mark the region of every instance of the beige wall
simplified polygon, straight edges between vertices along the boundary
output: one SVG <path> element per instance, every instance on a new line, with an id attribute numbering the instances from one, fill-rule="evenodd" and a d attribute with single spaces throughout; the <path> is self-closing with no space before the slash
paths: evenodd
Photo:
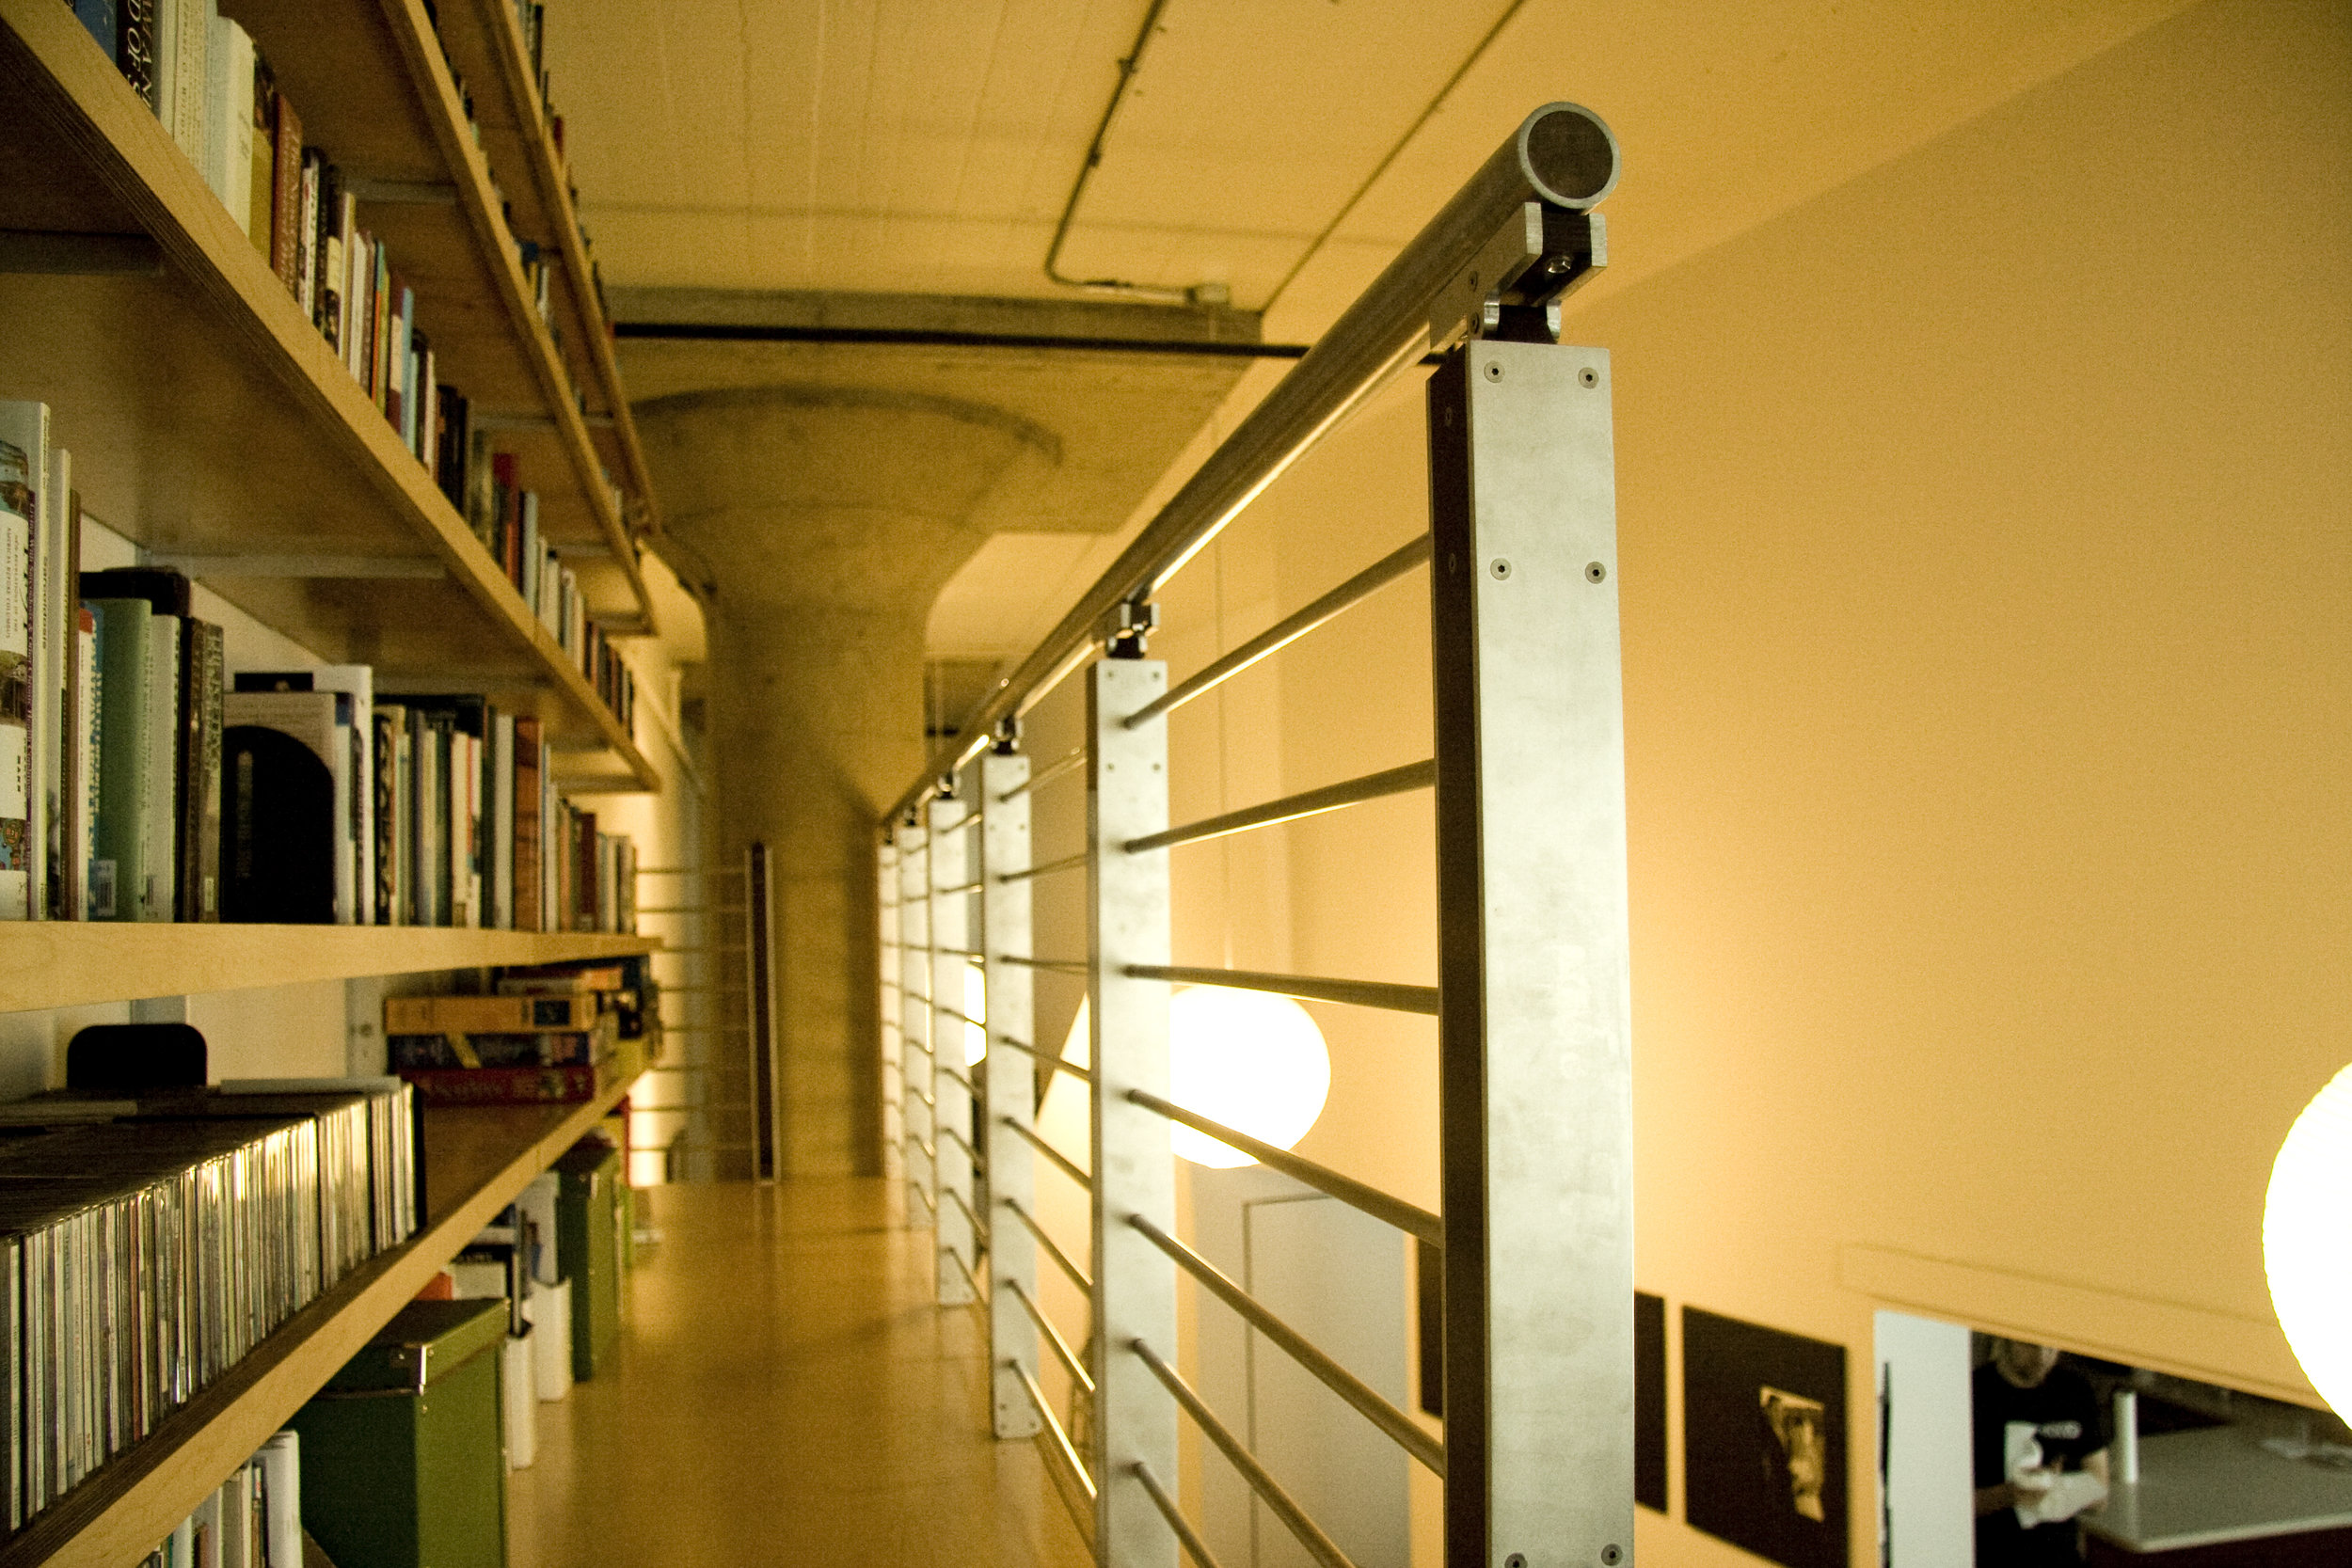
<path id="1" fill-rule="evenodd" d="M 2285 1394 L 2302 1386 L 2267 1313 L 2259 1229 L 2269 1161 L 2296 1111 L 2352 1053 L 2352 23 L 2343 3 L 2201 6 L 1869 175 L 1572 317 L 1571 336 L 1614 354 L 1631 829 L 1641 1284 L 1668 1297 L 1846 1344 L 1854 1434 L 1870 1431 L 1869 1311 L 1889 1302 Z M 1425 796 L 1177 854 L 1178 959 L 1431 981 L 1431 839 Z M 1416 574 L 1313 641 L 1173 721 L 1177 819 L 1426 755 L 1425 577 Z M 1410 391 L 1390 397 L 1279 485 L 1169 592 L 1162 653 L 1181 674 L 1424 526 L 1419 406 Z M 1319 1007 L 1337 1059 L 1331 1107 L 1301 1148 L 1426 1203 L 1436 1200 L 1434 1031 L 1422 1022 Z M 1644 1516 L 1652 1564 L 1750 1560 L 1677 1524 Z M 1876 1555 L 1868 1442 L 1851 1449 L 1855 1560 Z"/>

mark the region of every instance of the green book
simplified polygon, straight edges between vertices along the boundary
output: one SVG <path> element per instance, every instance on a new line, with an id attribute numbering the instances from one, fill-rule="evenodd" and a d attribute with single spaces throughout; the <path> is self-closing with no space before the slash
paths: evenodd
<path id="1" fill-rule="evenodd" d="M 140 920 L 140 895 L 148 885 L 147 865 L 151 679 L 153 661 L 151 649 L 152 608 L 145 598 L 110 598 L 86 601 L 97 621 L 96 646 L 100 693 L 98 813 L 87 909 L 91 920 Z"/>

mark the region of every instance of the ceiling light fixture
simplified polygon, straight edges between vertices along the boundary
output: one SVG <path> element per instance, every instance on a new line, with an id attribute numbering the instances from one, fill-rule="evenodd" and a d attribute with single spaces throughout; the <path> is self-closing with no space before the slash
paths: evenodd
<path id="1" fill-rule="evenodd" d="M 2287 1339 L 2312 1385 L 2339 1415 L 2352 1415 L 2352 1247 L 2346 1244 L 2347 1210 L 2352 1210 L 2352 1067 L 2346 1068 L 2323 1088 L 2296 1119 L 2276 1159 L 2266 1198 L 2264 1225 L 2265 1261 L 2275 1310 Z"/>

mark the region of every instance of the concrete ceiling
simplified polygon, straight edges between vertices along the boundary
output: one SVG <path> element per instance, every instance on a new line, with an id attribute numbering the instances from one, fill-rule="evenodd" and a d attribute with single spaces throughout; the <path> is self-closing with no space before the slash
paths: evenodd
<path id="1" fill-rule="evenodd" d="M 2185 8 L 2185 0 L 1709 0 L 1672 7 L 1571 0 L 1167 0 L 1068 240 L 1063 270 L 1168 287 L 1225 283 L 1236 307 L 1263 310 L 1268 340 L 1311 341 L 1533 105 L 1565 96 L 1599 110 L 1625 146 L 1625 181 L 1609 203 L 1613 263 L 1593 293 L 1624 288 L 1845 182 Z M 1065 297 L 1041 270 L 1055 228 L 1150 0 L 568 0 L 548 16 L 547 55 L 583 210 L 605 277 L 614 287 L 832 291 Z M 1092 555 L 1067 543 L 992 550 L 948 591 L 949 601 L 1041 594 L 1040 551 L 1070 577 Z M 1163 420 L 1126 448 L 1111 427 L 1088 463 L 1128 469 L 1127 493 L 1139 496 L 1172 453 Z M 637 397 L 685 389 L 688 350 L 628 344 L 623 361 Z M 2029 169 L 1987 169 L 1977 189 L 1954 192 L 1955 226 L 1981 219 Z M 1007 639 L 943 600 L 954 643 Z M 1246 377 L 1226 410 L 1263 391 L 1279 367 Z M 1068 378 L 1124 374 L 1107 364 L 1058 366 Z M 734 381 L 749 362 L 739 355 L 718 373 Z"/>

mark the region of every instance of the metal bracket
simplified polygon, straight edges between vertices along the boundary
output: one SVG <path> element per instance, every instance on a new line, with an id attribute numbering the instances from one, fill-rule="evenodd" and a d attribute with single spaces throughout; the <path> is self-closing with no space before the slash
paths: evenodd
<path id="1" fill-rule="evenodd" d="M 1430 320 L 1430 349 L 1440 353 L 1464 338 L 1557 343 L 1561 320 L 1560 300 L 1606 264 L 1605 219 L 1597 212 L 1568 211 L 1530 200 L 1497 231 L 1472 261 L 1438 296 Z"/>
<path id="2" fill-rule="evenodd" d="M 1135 659 L 1145 657 L 1148 636 L 1160 625 L 1160 610 L 1156 603 L 1122 601 L 1106 613 L 1101 633 L 1108 658 Z"/>
<path id="3" fill-rule="evenodd" d="M 991 748 L 993 754 L 1007 756 L 1018 754 L 1022 733 L 1022 723 L 1018 715 L 1007 715 L 997 721 L 992 730 Z"/>

